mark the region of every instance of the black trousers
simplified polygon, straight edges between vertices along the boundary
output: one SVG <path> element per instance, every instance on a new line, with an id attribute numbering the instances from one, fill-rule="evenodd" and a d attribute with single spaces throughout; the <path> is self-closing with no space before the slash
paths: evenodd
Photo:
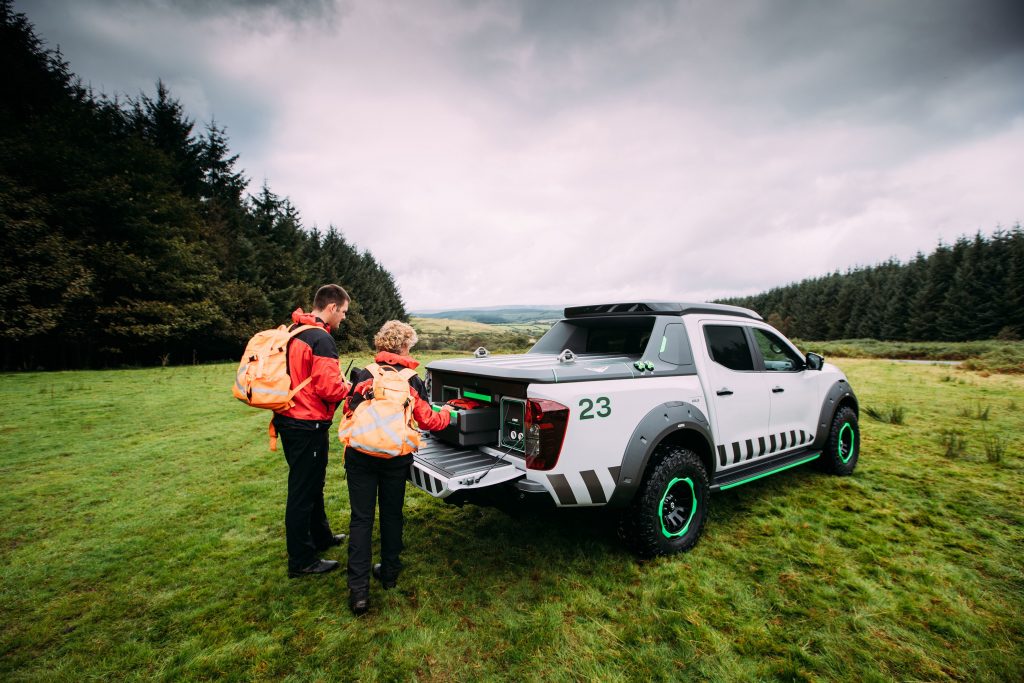
<path id="1" fill-rule="evenodd" d="M 307 567 L 316 560 L 320 549 L 328 547 L 333 536 L 325 511 L 324 491 L 328 458 L 329 430 L 278 429 L 285 456 L 289 466 L 288 489 L 285 518 L 289 570 L 297 570 Z"/>
<path id="2" fill-rule="evenodd" d="M 371 542 L 376 504 L 379 499 L 382 576 L 384 580 L 396 580 L 402 568 L 400 554 L 404 546 L 402 540 L 405 486 L 413 456 L 409 455 L 385 459 L 366 454 L 349 447 L 344 455 L 351 512 L 348 552 L 348 583 L 350 590 L 358 593 L 368 591 L 372 563 Z"/>

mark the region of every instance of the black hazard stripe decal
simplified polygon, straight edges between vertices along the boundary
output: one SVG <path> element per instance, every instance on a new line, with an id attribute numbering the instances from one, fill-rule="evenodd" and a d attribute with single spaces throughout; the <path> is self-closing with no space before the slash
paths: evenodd
<path id="1" fill-rule="evenodd" d="M 577 505 L 577 500 L 565 476 L 561 474 L 548 475 L 548 479 L 559 501 L 563 505 Z"/>
<path id="2" fill-rule="evenodd" d="M 587 488 L 592 503 L 603 504 L 607 501 L 604 490 L 595 471 L 590 470 L 579 472 Z"/>
<path id="3" fill-rule="evenodd" d="M 443 483 L 439 480 L 424 472 L 415 467 L 411 467 L 411 477 L 415 485 L 431 494 L 440 493 L 443 489 Z"/>
<path id="4" fill-rule="evenodd" d="M 754 438 L 733 442 L 727 446 L 723 444 L 717 444 L 717 450 L 720 466 L 725 466 L 729 464 L 729 452 L 732 451 L 732 463 L 735 464 L 741 461 L 755 459 L 765 455 L 769 455 L 812 442 L 814 435 L 801 429 L 758 437 L 755 442 Z"/>

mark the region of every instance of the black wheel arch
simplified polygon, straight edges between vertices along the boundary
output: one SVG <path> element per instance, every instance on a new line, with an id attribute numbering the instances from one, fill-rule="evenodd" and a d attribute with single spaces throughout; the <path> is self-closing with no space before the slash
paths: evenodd
<path id="1" fill-rule="evenodd" d="M 684 447 L 697 454 L 706 470 L 709 481 L 713 479 L 715 471 L 713 440 L 709 423 L 703 411 L 692 403 L 681 401 L 673 401 L 656 406 L 641 420 L 630 437 L 622 459 L 615 489 L 608 501 L 608 507 L 625 507 L 632 501 L 639 488 L 654 452 L 662 444 L 672 444 Z"/>
<path id="2" fill-rule="evenodd" d="M 859 418 L 859 403 L 855 394 L 848 381 L 843 378 L 833 383 L 827 392 L 823 400 L 817 427 L 816 435 L 811 447 L 820 449 L 825 446 L 834 416 L 844 406 L 850 407 Z"/>

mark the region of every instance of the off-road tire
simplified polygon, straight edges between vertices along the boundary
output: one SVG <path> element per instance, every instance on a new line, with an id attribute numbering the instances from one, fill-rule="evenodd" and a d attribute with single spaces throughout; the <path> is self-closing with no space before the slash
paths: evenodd
<path id="1" fill-rule="evenodd" d="M 680 446 L 664 445 L 656 449 L 640 487 L 633 501 L 620 518 L 618 531 L 620 539 L 638 556 L 646 558 L 683 552 L 692 548 L 700 538 L 707 520 L 710 487 L 707 473 L 698 456 L 692 451 Z"/>
<path id="2" fill-rule="evenodd" d="M 833 418 L 828 438 L 825 445 L 824 450 L 819 459 L 820 468 L 824 471 L 834 475 L 846 476 L 852 474 L 859 458 L 860 437 L 858 420 L 856 412 L 847 405 L 838 410 Z"/>

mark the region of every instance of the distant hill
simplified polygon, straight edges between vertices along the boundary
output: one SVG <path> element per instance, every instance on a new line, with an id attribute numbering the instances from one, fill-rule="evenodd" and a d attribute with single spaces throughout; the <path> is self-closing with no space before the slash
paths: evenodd
<path id="1" fill-rule="evenodd" d="M 411 315 L 423 318 L 440 318 L 454 320 L 461 320 L 492 325 L 507 324 L 514 324 L 549 323 L 562 318 L 564 307 L 536 306 L 507 306 L 505 307 L 489 307 L 429 312 L 411 312 Z"/>

